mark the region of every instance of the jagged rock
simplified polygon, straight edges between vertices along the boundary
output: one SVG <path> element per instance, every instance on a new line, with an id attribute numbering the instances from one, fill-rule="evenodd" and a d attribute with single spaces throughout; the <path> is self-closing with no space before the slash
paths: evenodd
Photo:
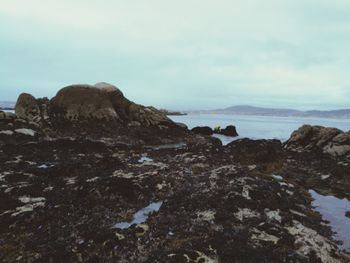
<path id="1" fill-rule="evenodd" d="M 195 127 L 191 129 L 191 131 L 197 134 L 210 136 L 211 135 L 214 133 L 212 128 L 211 128 L 207 126 L 197 126 L 199 127 Z"/>
<path id="2" fill-rule="evenodd" d="M 321 151 L 327 154 L 329 154 L 335 157 L 339 156 L 343 156 L 350 153 L 350 132 L 342 132 L 341 130 L 334 128 L 329 128 L 318 126 L 305 125 L 293 132 L 289 140 L 286 143 L 284 148 L 295 151 Z"/>
<path id="3" fill-rule="evenodd" d="M 236 130 L 236 127 L 232 125 L 230 125 L 225 128 L 220 130 L 219 134 L 221 134 L 227 136 L 235 137 L 239 135 L 238 134 Z"/>

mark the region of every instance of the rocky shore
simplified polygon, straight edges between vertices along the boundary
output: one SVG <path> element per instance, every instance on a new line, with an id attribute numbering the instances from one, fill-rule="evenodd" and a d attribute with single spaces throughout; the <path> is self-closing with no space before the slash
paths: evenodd
<path id="1" fill-rule="evenodd" d="M 340 250 L 330 228 L 312 208 L 309 189 L 350 199 L 350 146 L 349 133 L 321 127 L 303 126 L 284 144 L 276 140 L 259 140 L 241 139 L 224 146 L 218 139 L 192 132 L 182 125 L 173 122 L 156 109 L 136 104 L 126 99 L 117 87 L 104 83 L 93 85 L 75 85 L 64 88 L 52 99 L 37 99 L 28 94 L 21 94 L 16 106 L 16 114 L 0 113 L 0 262 L 350 262 L 348 255 Z"/>

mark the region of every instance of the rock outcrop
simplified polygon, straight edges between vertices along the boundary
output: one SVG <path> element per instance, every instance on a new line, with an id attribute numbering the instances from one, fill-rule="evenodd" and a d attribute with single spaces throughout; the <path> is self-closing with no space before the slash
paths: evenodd
<path id="1" fill-rule="evenodd" d="M 236 130 L 236 127 L 232 125 L 228 125 L 226 128 L 222 129 L 220 129 L 220 131 L 218 133 L 223 135 L 231 137 L 235 137 L 239 135 L 238 134 Z"/>
<path id="2" fill-rule="evenodd" d="M 166 117 L 166 115 L 152 107 L 146 107 L 129 101 L 117 87 L 107 83 L 98 83 L 94 86 L 88 85 L 71 85 L 60 90 L 55 97 L 50 100 L 50 114 L 56 118 L 62 118 L 66 120 L 73 121 L 105 120 L 111 122 L 117 122 L 121 125 L 142 126 L 149 126 L 173 124 L 171 120 Z"/>
<path id="3" fill-rule="evenodd" d="M 17 100 L 16 107 L 15 105 L 15 110 L 16 116 L 20 119 L 22 119 L 31 122 L 43 124 L 49 122 L 49 117 L 48 112 L 49 102 L 48 98 L 43 98 L 37 99 L 31 95 L 26 93 L 22 93 Z"/>
<path id="4" fill-rule="evenodd" d="M 207 126 L 198 126 L 191 129 L 192 132 L 198 134 L 208 136 L 213 135 L 214 133 L 223 135 L 231 137 L 235 137 L 239 135 L 238 134 L 236 130 L 236 127 L 232 125 L 230 125 L 223 129 L 222 130 L 219 126 L 213 129 L 211 127 Z"/>
<path id="5" fill-rule="evenodd" d="M 191 129 L 192 132 L 197 134 L 204 135 L 208 136 L 213 135 L 214 132 L 213 129 L 207 126 L 198 126 Z"/>
<path id="6" fill-rule="evenodd" d="M 187 132 L 187 128 L 176 124 L 163 113 L 152 107 L 146 107 L 135 103 L 127 99 L 117 87 L 107 83 L 102 82 L 94 85 L 70 85 L 58 91 L 55 97 L 50 100 L 46 98 L 38 99 L 29 94 L 25 93 L 20 95 L 17 102 L 15 111 L 19 120 L 24 123 L 29 123 L 42 130 L 42 134 L 46 136 L 55 138 L 60 137 L 78 137 L 109 138 L 127 141 L 133 141 L 137 140 L 147 143 L 158 143 L 174 141 L 174 137 L 186 137 Z"/>
<path id="7" fill-rule="evenodd" d="M 341 130 L 334 128 L 329 128 L 318 126 L 305 125 L 293 132 L 290 138 L 286 143 L 285 148 L 290 150 L 297 151 L 320 151 L 324 153 L 329 154 L 334 157 L 344 156 L 350 153 L 350 132 L 342 132 Z"/>

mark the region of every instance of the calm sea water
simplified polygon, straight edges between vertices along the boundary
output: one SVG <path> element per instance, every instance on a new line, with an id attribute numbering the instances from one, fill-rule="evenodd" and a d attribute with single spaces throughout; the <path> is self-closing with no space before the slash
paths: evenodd
<path id="1" fill-rule="evenodd" d="M 183 116 L 169 116 L 173 121 L 185 123 L 190 128 L 197 126 L 209 126 L 213 128 L 216 126 L 226 127 L 228 125 L 235 125 L 240 138 L 245 137 L 256 139 L 277 139 L 284 141 L 288 139 L 293 131 L 297 129 L 304 124 L 319 125 L 327 127 L 335 127 L 344 131 L 350 131 L 350 119 L 337 119 L 315 118 L 285 117 L 259 116 L 234 115 L 214 114 L 190 114 Z M 225 141 L 232 140 L 223 136 L 218 136 Z"/>

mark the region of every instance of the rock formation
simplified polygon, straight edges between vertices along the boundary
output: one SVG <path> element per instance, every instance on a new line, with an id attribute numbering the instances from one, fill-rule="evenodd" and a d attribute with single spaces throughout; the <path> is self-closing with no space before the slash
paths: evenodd
<path id="1" fill-rule="evenodd" d="M 304 125 L 300 128 L 292 133 L 291 138 L 287 142 L 285 147 L 290 150 L 299 151 L 307 151 L 318 150 L 330 155 L 334 157 L 340 156 L 344 156 L 350 153 L 350 132 L 342 132 L 341 130 L 334 128 L 328 128 L 317 126 Z"/>
<path id="2" fill-rule="evenodd" d="M 236 127 L 232 125 L 228 125 L 226 128 L 222 129 L 219 129 L 221 130 L 217 133 L 227 136 L 234 137 L 238 136 L 238 134 L 236 130 Z"/>
<path id="3" fill-rule="evenodd" d="M 55 97 L 50 100 L 46 98 L 40 99 L 36 99 L 32 95 L 24 93 L 19 96 L 15 110 L 16 114 L 21 122 L 27 122 L 41 131 L 40 134 L 50 137 L 75 137 L 110 138 L 115 141 L 119 140 L 151 143 L 171 142 L 176 137 L 186 137 L 187 132 L 187 128 L 172 121 L 163 113 L 152 107 L 146 107 L 135 103 L 125 98 L 122 92 L 116 87 L 107 83 L 102 82 L 94 85 L 70 85 L 58 91 Z"/>
<path id="4" fill-rule="evenodd" d="M 199 127 L 195 127 L 191 129 L 192 132 L 197 134 L 210 136 L 211 135 L 214 133 L 212 128 L 211 128 L 207 126 L 197 126 Z"/>

